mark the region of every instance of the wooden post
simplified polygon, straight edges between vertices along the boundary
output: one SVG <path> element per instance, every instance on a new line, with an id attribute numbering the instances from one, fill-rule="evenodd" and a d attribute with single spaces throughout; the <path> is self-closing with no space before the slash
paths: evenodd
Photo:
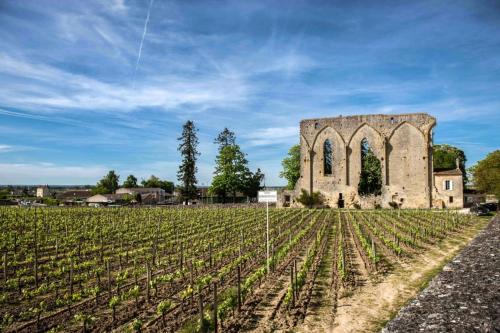
<path id="1" fill-rule="evenodd" d="M 237 270 L 237 284 L 238 302 L 238 310 L 240 313 L 241 309 L 241 270 L 240 265 L 238 265 Z"/>
<path id="2" fill-rule="evenodd" d="M 209 264 L 211 268 L 212 266 L 212 243 L 210 243 L 209 246 Z"/>
<path id="3" fill-rule="evenodd" d="M 213 312 L 214 324 L 214 332 L 217 333 L 218 331 L 217 313 L 217 284 L 215 281 L 214 286 L 214 299 L 213 308 L 214 314 Z"/>
<path id="4" fill-rule="evenodd" d="M 204 318 L 203 307 L 202 290 L 200 290 L 198 294 L 199 296 L 199 308 L 200 320 L 200 324 L 201 332 L 205 332 L 206 331 L 204 327 Z"/>
<path id="5" fill-rule="evenodd" d="M 147 275 L 147 300 L 149 303 L 150 299 L 150 290 L 151 276 L 151 272 L 149 262 L 146 263 Z"/>
<path id="6" fill-rule="evenodd" d="M 295 282 L 294 288 L 296 295 L 297 299 L 298 297 L 298 288 L 297 271 L 297 261 L 295 257 L 293 262 L 294 266 L 293 268 L 294 272 L 294 284 Z"/>
<path id="7" fill-rule="evenodd" d="M 74 259 L 70 258 L 70 266 L 69 277 L 70 293 L 72 296 L 73 292 L 73 260 Z"/>
<path id="8" fill-rule="evenodd" d="M 6 284 L 7 280 L 7 254 L 8 253 L 4 252 L 3 257 L 3 272 L 4 284 Z"/>
<path id="9" fill-rule="evenodd" d="M 291 283 L 292 293 L 292 307 L 295 307 L 295 295 L 294 278 L 294 267 L 292 263 L 290 270 Z"/>
<path id="10" fill-rule="evenodd" d="M 107 275 L 108 285 L 108 297 L 110 298 L 112 297 L 111 292 L 111 279 L 110 264 L 108 259 L 106 262 Z"/>

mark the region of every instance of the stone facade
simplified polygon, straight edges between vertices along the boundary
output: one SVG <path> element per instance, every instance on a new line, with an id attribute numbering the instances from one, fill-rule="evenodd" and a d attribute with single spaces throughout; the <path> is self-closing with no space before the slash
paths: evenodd
<path id="1" fill-rule="evenodd" d="M 460 208 L 464 207 L 463 182 L 463 175 L 461 170 L 457 168 L 458 169 L 438 172 L 434 172 L 433 204 L 434 207 L 443 208 Z"/>
<path id="2" fill-rule="evenodd" d="M 434 183 L 432 164 L 432 130 L 436 123 L 436 119 L 425 113 L 389 115 L 365 115 L 303 120 L 300 124 L 301 168 L 301 176 L 294 191 L 285 191 L 281 198 L 281 206 L 288 199 L 291 206 L 296 205 L 294 200 L 303 188 L 310 193 L 319 191 L 323 196 L 328 207 L 353 207 L 358 205 L 364 208 L 372 208 L 376 206 L 389 207 L 392 201 L 404 208 L 431 208 L 433 203 Z M 367 140 L 374 153 L 381 162 L 382 180 L 381 194 L 376 196 L 361 196 L 357 193 L 361 170 L 361 142 L 363 138 Z M 331 144 L 333 157 L 331 174 L 324 174 L 324 142 L 328 139 Z"/>

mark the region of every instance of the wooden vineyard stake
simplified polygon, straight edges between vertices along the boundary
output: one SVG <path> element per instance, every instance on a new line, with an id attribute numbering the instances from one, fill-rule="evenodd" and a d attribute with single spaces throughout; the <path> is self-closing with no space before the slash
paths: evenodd
<path id="1" fill-rule="evenodd" d="M 294 267 L 292 263 L 290 270 L 291 283 L 292 293 L 292 307 L 295 307 L 295 295 L 294 278 Z"/>
<path id="2" fill-rule="evenodd" d="M 107 277 L 108 283 L 108 288 L 109 298 L 111 298 L 111 278 L 110 265 L 109 260 L 106 260 Z"/>
<path id="3" fill-rule="evenodd" d="M 238 310 L 240 313 L 241 309 L 241 269 L 240 265 L 238 265 L 237 270 L 237 285 L 238 303 Z"/>
<path id="4" fill-rule="evenodd" d="M 217 333 L 218 331 L 217 312 L 217 284 L 218 283 L 214 282 L 214 289 L 213 287 L 214 293 L 214 298 L 213 309 L 214 327 L 214 332 Z"/>
<path id="5" fill-rule="evenodd" d="M 146 263 L 147 275 L 147 300 L 149 303 L 150 299 L 150 292 L 151 276 L 151 272 L 149 262 Z"/>
<path id="6" fill-rule="evenodd" d="M 297 262 L 296 258 L 294 258 L 293 262 L 294 268 L 293 266 L 294 274 L 294 290 L 296 294 L 296 298 L 298 298 L 298 292 L 297 288 L 298 284 L 297 275 Z"/>

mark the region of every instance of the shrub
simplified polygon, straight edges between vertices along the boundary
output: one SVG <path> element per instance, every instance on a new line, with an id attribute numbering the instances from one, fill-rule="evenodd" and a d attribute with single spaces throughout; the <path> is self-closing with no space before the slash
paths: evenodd
<path id="1" fill-rule="evenodd" d="M 301 190 L 301 194 L 297 199 L 297 201 L 305 206 L 310 207 L 315 206 L 322 205 L 323 201 L 323 198 L 320 192 L 314 192 L 310 195 L 306 190 L 302 189 Z"/>
<path id="2" fill-rule="evenodd" d="M 399 207 L 398 203 L 393 201 L 391 201 L 390 203 L 389 201 L 389 206 L 394 209 L 398 209 Z"/>

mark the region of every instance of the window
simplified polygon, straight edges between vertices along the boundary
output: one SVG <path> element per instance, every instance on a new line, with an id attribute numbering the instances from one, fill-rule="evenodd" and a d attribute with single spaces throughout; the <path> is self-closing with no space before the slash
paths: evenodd
<path id="1" fill-rule="evenodd" d="M 325 140 L 323 148 L 324 172 L 325 175 L 332 175 L 333 167 L 333 156 L 331 143 L 329 139 L 326 140 Z"/>
<path id="2" fill-rule="evenodd" d="M 453 190 L 453 182 L 450 180 L 445 180 L 444 183 L 444 187 L 443 185 L 444 190 Z"/>
<path id="3" fill-rule="evenodd" d="M 453 203 L 453 196 L 450 196 L 449 199 L 449 203 Z"/>
<path id="4" fill-rule="evenodd" d="M 314 128 L 317 129 L 319 128 L 319 124 L 317 121 L 314 125 Z"/>
<path id="5" fill-rule="evenodd" d="M 361 154 L 360 158 L 361 166 L 360 178 L 358 186 L 358 192 L 361 196 L 370 195 L 381 195 L 382 182 L 381 163 L 374 153 L 371 147 L 366 138 L 361 141 L 360 148 Z"/>

